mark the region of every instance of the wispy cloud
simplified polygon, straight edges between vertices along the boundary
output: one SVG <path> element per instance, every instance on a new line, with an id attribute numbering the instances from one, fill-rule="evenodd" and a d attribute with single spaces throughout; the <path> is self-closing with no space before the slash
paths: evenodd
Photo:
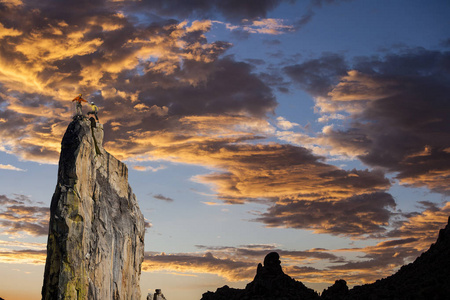
<path id="1" fill-rule="evenodd" d="M 162 194 L 159 194 L 155 195 L 152 197 L 158 200 L 161 200 L 167 202 L 173 202 L 174 200 L 172 198 L 164 196 Z"/>
<path id="2" fill-rule="evenodd" d="M 10 251 L 0 251 L 0 263 L 21 264 L 34 264 L 41 265 L 45 263 L 47 252 L 46 250 L 14 250 Z"/>
<path id="3" fill-rule="evenodd" d="M 158 167 L 147 166 L 143 166 L 137 165 L 132 167 L 134 170 L 143 172 L 147 171 L 156 172 L 167 168 L 167 167 L 163 165 L 159 165 Z"/>
<path id="4" fill-rule="evenodd" d="M 225 23 L 217 21 L 213 21 L 216 23 L 224 24 L 228 30 L 235 31 L 235 30 L 240 31 L 244 31 L 244 32 L 261 34 L 278 35 L 295 31 L 295 26 L 286 24 L 284 20 L 278 19 L 268 18 L 266 19 L 248 20 L 246 19 L 242 20 L 242 24 L 237 25 L 230 23 Z"/>
<path id="5" fill-rule="evenodd" d="M 9 164 L 8 165 L 0 164 L 0 169 L 8 170 L 17 171 L 22 171 L 22 172 L 26 171 L 26 170 L 18 168 L 18 167 L 13 166 Z"/>
<path id="6" fill-rule="evenodd" d="M 12 199 L 4 195 L 0 195 L 0 229 L 5 234 L 12 236 L 17 236 L 23 233 L 34 236 L 48 235 L 48 231 L 49 209 L 46 207 L 35 206 L 26 204 L 27 198 L 20 197 L 20 195 Z"/>
<path id="7" fill-rule="evenodd" d="M 218 258 L 209 252 L 206 252 L 202 254 L 162 254 L 146 253 L 143 265 L 143 271 L 148 271 L 152 272 L 157 271 L 171 271 L 187 273 L 191 274 L 196 273 L 204 273 L 215 274 L 225 278 L 231 281 L 235 281 L 245 279 L 253 276 L 252 272 L 253 266 L 251 263 L 242 261 L 236 261 L 226 258 Z"/>

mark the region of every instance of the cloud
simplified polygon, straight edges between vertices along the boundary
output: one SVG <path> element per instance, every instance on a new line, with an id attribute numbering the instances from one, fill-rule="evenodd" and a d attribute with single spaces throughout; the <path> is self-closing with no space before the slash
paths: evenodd
<path id="1" fill-rule="evenodd" d="M 340 76 L 344 76 L 347 71 L 347 65 L 344 57 L 341 55 L 330 53 L 326 53 L 321 58 L 309 60 L 302 63 L 284 67 L 285 73 L 299 86 L 315 96 L 326 96 L 328 92 L 330 92 L 335 84 L 339 82 Z"/>
<path id="2" fill-rule="evenodd" d="M 160 159 L 180 163 L 194 164 L 215 170 L 209 174 L 195 176 L 192 180 L 211 186 L 219 199 L 228 204 L 242 204 L 247 202 L 258 201 L 268 205 L 281 204 L 288 200 L 316 202 L 345 210 L 345 205 L 339 205 L 339 201 L 348 202 L 350 198 L 354 206 L 362 210 L 359 217 L 352 221 L 351 226 L 358 228 L 361 237 L 369 232 L 383 231 L 388 224 L 390 216 L 394 215 L 395 202 L 388 205 L 383 201 L 377 201 L 380 194 L 390 187 L 390 182 L 380 171 L 356 170 L 346 171 L 324 162 L 323 157 L 314 155 L 310 150 L 301 147 L 271 143 L 265 144 L 257 141 L 277 132 L 264 118 L 241 115 L 212 115 L 187 116 L 177 119 L 169 130 L 151 132 L 145 131 L 141 128 L 135 133 L 127 131 L 128 137 L 124 136 L 122 140 L 107 143 L 107 147 L 117 156 L 127 157 L 134 153 L 139 153 L 141 159 Z M 333 234 L 358 235 L 357 230 L 350 231 L 344 224 L 341 231 L 324 221 L 313 226 L 302 227 L 319 231 L 319 225 L 326 225 Z M 365 197 L 373 200 L 373 206 L 362 205 L 368 201 Z M 377 212 L 381 214 L 382 222 L 376 219 Z M 286 222 L 286 226 L 292 225 L 295 229 L 296 224 Z M 357 221 L 366 224 L 358 227 Z M 353 200 L 352 196 L 361 196 Z M 119 138 L 122 131 L 118 130 Z M 331 223 L 338 222 L 330 219 Z M 322 232 L 329 232 L 325 228 Z"/>
<path id="3" fill-rule="evenodd" d="M 45 243 L 25 242 L 15 241 L 10 241 L 12 240 L 6 241 L 0 240 L 0 246 L 3 247 L 20 248 L 24 248 L 32 250 L 45 250 L 47 244 Z"/>
<path id="4" fill-rule="evenodd" d="M 16 167 L 9 164 L 8 165 L 0 164 L 0 169 L 8 170 L 17 171 L 27 171 Z"/>
<path id="5" fill-rule="evenodd" d="M 185 116 L 223 113 L 228 114 L 262 116 L 273 111 L 276 106 L 276 102 L 269 88 L 253 73 L 251 65 L 234 61 L 231 57 L 218 59 L 231 45 L 220 41 L 208 43 L 204 35 L 210 28 L 212 22 L 206 21 L 180 22 L 162 19 L 144 26 L 137 23 L 133 16 L 118 12 L 114 7 L 95 2 L 88 4 L 96 9 L 96 14 L 78 14 L 78 10 L 69 10 L 75 4 L 69 3 L 64 7 L 47 0 L 38 11 L 29 6 L 7 7 L 1 14 L 9 28 L 22 32 L 21 36 L 2 35 L 1 56 L 7 58 L 0 63 L 0 100 L 5 109 L 1 111 L 2 129 L 0 133 L 2 151 L 15 154 L 26 160 L 56 163 L 60 146 L 60 140 L 72 112 L 70 100 L 74 94 L 81 92 L 100 107 L 100 115 L 105 126 L 105 137 L 140 128 L 147 128 L 149 132 L 169 128 Z M 232 90 L 228 88 L 229 84 L 236 87 Z M 60 8 L 60 15 L 53 14 Z M 134 114 L 122 114 L 127 110 Z"/>
<path id="6" fill-rule="evenodd" d="M 156 195 L 154 195 L 153 198 L 164 201 L 169 202 L 173 202 L 174 200 L 172 198 L 163 196 L 164 195 L 158 194 Z"/>
<path id="7" fill-rule="evenodd" d="M 318 157 L 313 156 L 308 150 L 287 145 L 248 145 L 244 146 L 230 146 L 222 148 L 221 152 L 227 162 L 231 160 L 235 163 L 228 165 L 228 173 L 215 173 L 207 175 L 197 176 L 197 180 L 206 183 L 214 183 L 217 191 L 222 198 L 242 199 L 243 202 L 247 199 L 266 198 L 276 197 L 281 199 L 289 197 L 300 198 L 305 197 L 310 200 L 315 199 L 338 199 L 368 190 L 383 189 L 390 185 L 381 173 L 376 174 L 366 171 L 355 171 L 351 172 L 340 170 L 333 166 L 320 162 Z"/>
<path id="8" fill-rule="evenodd" d="M 288 130 L 291 129 L 296 126 L 299 126 L 299 124 L 292 122 L 291 122 L 280 116 L 276 118 L 277 122 L 277 126 L 282 129 L 284 130 Z"/>
<path id="9" fill-rule="evenodd" d="M 211 274 L 220 276 L 231 282 L 244 280 L 248 281 L 252 280 L 255 274 L 258 263 L 262 263 L 264 256 L 270 252 L 275 251 L 280 254 L 283 268 L 288 271 L 293 266 L 297 264 L 308 264 L 314 262 L 335 262 L 343 260 L 343 258 L 335 255 L 326 250 L 314 249 L 302 251 L 292 251 L 280 249 L 273 245 L 243 245 L 236 247 L 211 247 L 198 245 L 197 247 L 205 251 L 204 252 L 192 253 L 182 253 L 164 254 L 146 252 L 143 270 L 151 272 L 169 271 L 178 273 Z M 319 268 L 314 270 L 320 272 Z"/>
<path id="10" fill-rule="evenodd" d="M 21 35 L 21 32 L 17 30 L 13 29 L 5 28 L 3 24 L 0 23 L 0 38 L 2 38 L 8 36 L 17 36 Z"/>
<path id="11" fill-rule="evenodd" d="M 355 59 L 352 67 L 347 67 L 342 57 L 330 54 L 296 65 L 284 68 L 286 72 L 301 87 L 316 97 L 316 110 L 324 116 L 339 115 L 341 120 L 346 121 L 345 126 L 337 127 L 328 127 L 315 139 L 317 144 L 326 145 L 336 153 L 351 156 L 356 156 L 364 163 L 373 167 L 381 167 L 395 174 L 397 179 L 404 185 L 418 187 L 426 187 L 432 191 L 448 195 L 450 193 L 447 182 L 450 177 L 449 152 L 450 147 L 448 103 L 447 96 L 450 91 L 448 62 L 450 58 L 450 53 L 421 49 L 409 49 L 402 52 L 387 54 L 383 57 L 362 57 Z"/>
<path id="12" fill-rule="evenodd" d="M 167 168 L 166 166 L 162 165 L 161 165 L 157 167 L 147 166 L 143 166 L 138 165 L 131 167 L 135 170 L 143 172 L 147 171 L 156 172 Z"/>
<path id="13" fill-rule="evenodd" d="M 250 278 L 253 274 L 253 266 L 251 263 L 240 261 L 235 261 L 231 259 L 222 259 L 215 257 L 209 252 L 207 252 L 201 255 L 191 254 L 155 254 L 146 252 L 145 259 L 142 268 L 144 272 L 147 271 L 153 272 L 158 271 L 172 271 L 180 273 L 205 273 L 214 274 L 225 278 L 231 281 L 237 281 Z"/>
<path id="14" fill-rule="evenodd" d="M 450 213 L 450 202 L 446 201 L 442 206 L 426 204 L 424 210 L 419 213 L 412 213 L 406 220 L 402 220 L 397 223 L 395 229 L 389 232 L 387 236 L 391 238 L 402 238 L 407 239 L 409 238 L 420 237 L 420 240 L 416 243 L 415 248 L 419 250 L 423 250 L 432 242 L 436 239 L 437 232 L 447 224 Z"/>
<path id="15" fill-rule="evenodd" d="M 9 197 L 5 195 L 0 195 L 0 205 L 4 206 L 5 205 L 22 205 L 26 203 L 26 202 L 30 202 L 29 198 L 23 195 L 15 195 L 14 199 Z"/>
<path id="16" fill-rule="evenodd" d="M 21 264 L 29 264 L 40 265 L 45 264 L 47 254 L 47 250 L 13 250 L 9 251 L 0 251 L 0 263 Z"/>
<path id="17" fill-rule="evenodd" d="M 281 19 L 266 18 L 264 19 L 250 20 L 244 19 L 241 25 L 236 25 L 229 23 L 225 23 L 218 21 L 213 21 L 216 23 L 225 24 L 227 29 L 234 31 L 236 30 L 246 32 L 252 34 L 261 34 L 278 35 L 295 31 L 295 25 L 289 25 L 285 24 L 285 21 Z"/>
<path id="18" fill-rule="evenodd" d="M 264 0 L 260 1 L 248 0 L 243 1 L 231 0 L 220 1 L 220 0 L 187 2 L 187 1 L 172 0 L 166 1 L 159 0 L 157 1 L 148 1 L 140 3 L 132 3 L 135 5 L 130 7 L 133 11 L 140 10 L 144 12 L 152 13 L 156 13 L 160 15 L 173 16 L 184 18 L 191 16 L 203 18 L 210 18 L 217 14 L 217 13 L 231 20 L 252 19 L 261 17 L 264 18 L 268 12 L 274 9 L 282 3 L 288 1 L 278 0 Z"/>
<path id="19" fill-rule="evenodd" d="M 255 220 L 265 223 L 268 227 L 282 227 L 308 229 L 313 229 L 315 233 L 325 233 L 352 236 L 358 236 L 381 232 L 387 232 L 386 228 L 389 224 L 395 207 L 395 202 L 391 195 L 383 192 L 375 192 L 377 193 L 364 194 L 334 201 L 324 200 L 326 201 L 311 201 L 293 200 L 287 199 L 274 205 L 259 217 Z"/>
<path id="20" fill-rule="evenodd" d="M 0 210 L 0 229 L 6 234 L 13 236 L 18 236 L 21 232 L 34 236 L 48 235 L 49 208 L 45 207 L 26 205 L 29 199 L 18 194 L 15 199 L 12 199 L 3 195 L 0 195 L 0 205 L 2 206 Z"/>
<path id="21" fill-rule="evenodd" d="M 281 81 L 277 78 L 257 73 L 252 65 L 225 54 L 232 45 L 223 41 L 208 41 L 207 34 L 213 24 L 212 20 L 180 21 L 162 18 L 154 13 L 181 15 L 220 13 L 230 17 L 245 17 L 253 30 L 280 31 L 291 30 L 278 20 L 266 18 L 266 13 L 279 5 L 281 1 L 236 2 L 232 1 L 202 1 L 193 3 L 184 1 L 116 2 L 88 1 L 83 12 L 75 8 L 81 4 L 75 1 L 60 2 L 48 0 L 34 4 L 6 6 L 0 13 L 2 28 L 0 54 L 0 97 L 1 109 L 0 150 L 27 160 L 56 163 L 60 147 L 60 141 L 72 114 L 71 98 L 81 92 L 100 107 L 99 113 L 105 131 L 105 148 L 120 159 L 164 160 L 203 166 L 211 170 L 210 174 L 196 176 L 194 180 L 211 186 L 219 199 L 226 203 L 242 204 L 252 200 L 268 204 L 269 210 L 256 218 L 268 225 L 287 226 L 355 237 L 384 232 L 395 214 L 395 202 L 386 191 L 391 184 L 382 171 L 356 170 L 343 170 L 326 162 L 324 157 L 303 147 L 267 142 L 279 133 L 268 121 L 278 105 L 270 83 Z M 436 191 L 446 192 L 448 151 L 444 94 L 446 90 L 446 54 L 419 50 L 406 55 L 359 59 L 351 69 L 343 56 L 329 53 L 315 59 L 283 68 L 290 78 L 316 98 L 316 107 L 323 120 L 350 120 L 348 128 L 328 126 L 316 139 L 308 140 L 309 146 L 318 147 L 327 144 L 337 153 L 358 156 L 364 163 L 398 173 L 397 178 L 405 184 L 429 187 Z M 15 228 L 9 218 L 25 215 L 25 210 L 10 211 L 11 204 L 4 212 L 3 226 L 9 230 L 43 234 L 46 224 L 34 221 L 32 212 Z M 332 208 L 347 213 L 351 204 L 356 207 L 354 219 L 325 218 L 320 212 Z M 297 124 L 278 119 L 280 128 L 292 130 Z M 429 87 L 432 107 L 425 107 L 424 87 Z M 311 211 L 311 224 L 302 223 L 302 210 Z M 269 217 L 283 213 L 282 223 L 269 221 Z M 282 205 L 293 207 L 292 216 L 288 219 Z M 406 114 L 418 106 L 423 115 Z M 306 140 L 306 136 L 284 136 L 291 139 Z M 150 167 L 134 166 L 138 170 L 155 170 Z M 304 24 L 309 20 L 310 14 L 298 22 Z M 433 114 L 437 108 L 442 108 L 440 115 Z M 407 67 L 419 62 L 419 67 Z"/>
<path id="22" fill-rule="evenodd" d="M 256 267 L 269 252 L 275 251 L 280 254 L 283 269 L 285 273 L 301 281 L 311 283 L 320 283 L 327 282 L 331 284 L 337 279 L 341 278 L 346 280 L 350 286 L 368 283 L 393 274 L 401 266 L 411 262 L 431 245 L 424 243 L 428 236 L 419 232 L 413 237 L 405 237 L 398 239 L 389 239 L 364 247 L 328 249 L 313 249 L 292 251 L 284 249 L 275 245 L 241 245 L 236 247 L 226 246 L 217 246 L 213 247 L 200 245 L 196 247 L 205 252 L 193 253 L 187 253 L 159 254 L 147 252 L 144 264 L 147 271 L 153 272 L 168 271 L 182 273 L 197 273 L 216 274 L 231 282 L 244 280 L 251 281 L 256 271 Z M 438 236 L 436 231 L 431 242 Z M 441 223 L 441 227 L 446 225 Z"/>

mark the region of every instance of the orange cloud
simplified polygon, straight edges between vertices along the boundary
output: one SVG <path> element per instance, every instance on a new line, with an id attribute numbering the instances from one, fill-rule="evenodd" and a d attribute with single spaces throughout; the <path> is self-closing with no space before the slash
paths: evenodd
<path id="1" fill-rule="evenodd" d="M 14 29 L 15 28 L 5 28 L 3 24 L 1 22 L 0 24 L 0 39 L 6 36 L 18 36 L 22 34 L 23 33 L 19 31 Z"/>
<path id="2" fill-rule="evenodd" d="M 13 236 L 18 236 L 22 233 L 25 233 L 29 235 L 36 236 L 47 235 L 48 231 L 49 209 L 46 207 L 35 206 L 29 205 L 23 200 L 21 198 L 11 199 L 3 195 L 0 195 L 0 204 L 4 204 L 4 207 L 0 207 L 0 228 L 3 233 Z"/>
<path id="3" fill-rule="evenodd" d="M 40 265 L 45 264 L 47 254 L 47 250 L 15 250 L 11 251 L 0 251 L 0 263 L 21 264 L 29 264 Z"/>
<path id="4" fill-rule="evenodd" d="M 235 261 L 231 259 L 222 259 L 214 257 L 211 253 L 208 252 L 202 255 L 182 254 L 169 255 L 171 254 L 153 254 L 147 253 L 142 267 L 143 271 L 155 272 L 164 271 L 193 274 L 203 273 L 214 274 L 222 277 L 230 281 L 238 281 L 250 278 L 253 276 L 253 266 L 252 264 L 240 261 Z"/>
<path id="5" fill-rule="evenodd" d="M 379 78 L 366 74 L 360 72 L 356 70 L 351 70 L 347 72 L 347 76 L 341 77 L 340 82 L 334 87 L 332 91 L 328 93 L 332 101 L 354 101 L 375 100 L 394 95 L 399 84 L 393 80 Z"/>

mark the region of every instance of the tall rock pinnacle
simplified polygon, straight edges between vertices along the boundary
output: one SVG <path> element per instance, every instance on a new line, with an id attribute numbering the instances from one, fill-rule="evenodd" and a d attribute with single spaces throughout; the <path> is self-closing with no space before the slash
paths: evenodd
<path id="1" fill-rule="evenodd" d="M 82 117 L 70 123 L 63 138 L 59 164 L 57 187 L 52 198 L 50 224 L 47 248 L 47 256 L 42 293 L 42 299 L 90 299 L 119 299 L 136 300 L 140 299 L 140 282 L 141 266 L 144 256 L 144 220 L 136 199 L 128 183 L 128 171 L 127 166 L 102 149 L 103 127 Z"/>

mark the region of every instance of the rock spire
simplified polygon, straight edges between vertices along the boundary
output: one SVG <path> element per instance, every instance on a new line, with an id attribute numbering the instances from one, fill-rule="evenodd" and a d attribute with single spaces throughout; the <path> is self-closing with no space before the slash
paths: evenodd
<path id="1" fill-rule="evenodd" d="M 137 300 L 141 299 L 140 284 L 141 265 L 144 257 L 144 220 L 136 199 L 128 183 L 128 171 L 127 166 L 102 149 L 103 127 L 96 122 L 80 116 L 70 123 L 63 138 L 58 171 L 58 181 L 51 203 L 50 223 L 47 250 L 47 255 L 42 292 L 42 299 L 103 299 L 122 299 Z"/>
<path id="2" fill-rule="evenodd" d="M 288 300 L 317 300 L 321 297 L 313 290 L 308 288 L 301 282 L 295 280 L 283 272 L 281 265 L 280 257 L 277 252 L 272 252 L 267 254 L 264 260 L 264 266 L 258 263 L 256 274 L 254 280 L 248 284 L 245 289 L 237 289 L 231 288 L 226 285 L 216 290 L 216 292 L 208 292 L 203 294 L 201 300 L 273 300 L 277 299 Z"/>

